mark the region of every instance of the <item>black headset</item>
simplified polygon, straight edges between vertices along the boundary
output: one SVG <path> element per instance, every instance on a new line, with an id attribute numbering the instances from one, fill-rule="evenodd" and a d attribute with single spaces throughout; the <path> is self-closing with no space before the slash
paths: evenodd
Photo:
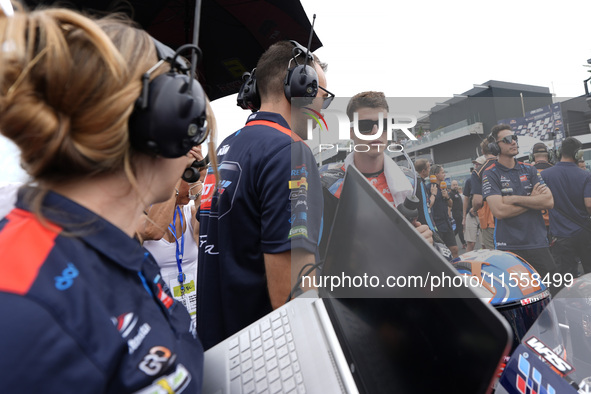
<path id="1" fill-rule="evenodd" d="M 291 60 L 295 61 L 296 66 L 289 68 L 284 81 L 284 91 L 286 99 L 291 102 L 291 98 L 305 98 L 309 99 L 309 103 L 306 101 L 306 105 L 311 103 L 316 96 L 318 89 L 318 76 L 313 66 L 307 64 L 308 61 L 313 62 L 314 58 L 307 49 L 300 45 L 297 41 L 292 40 L 290 41 L 294 46 L 292 53 L 292 59 L 289 61 L 291 66 Z M 297 57 L 304 54 L 306 58 L 302 64 L 298 64 Z"/>
<path id="2" fill-rule="evenodd" d="M 314 58 L 305 47 L 301 46 L 297 41 L 290 40 L 290 43 L 294 46 L 288 70 L 284 80 L 284 93 L 287 100 L 291 103 L 291 98 L 309 98 L 301 104 L 309 105 L 316 96 L 318 89 L 318 76 L 313 66 L 307 64 L 308 61 L 313 62 Z M 237 99 L 237 105 L 244 109 L 250 109 L 253 113 L 260 109 L 261 101 L 256 80 L 256 68 L 250 73 L 247 72 L 243 74 L 243 83 L 240 89 Z M 297 57 L 303 54 L 307 59 L 302 64 L 298 64 Z M 295 61 L 295 66 L 291 67 L 291 61 Z"/>
<path id="3" fill-rule="evenodd" d="M 194 160 L 190 167 L 186 168 L 182 176 L 183 180 L 189 183 L 193 183 L 199 181 L 201 176 L 200 171 L 206 168 L 210 162 L 209 155 L 208 153 L 205 158 L 201 160 Z"/>
<path id="4" fill-rule="evenodd" d="M 583 150 L 581 149 L 582 147 L 582 143 L 581 145 L 579 141 L 579 146 L 575 151 L 573 157 L 574 155 L 574 159 L 576 163 L 577 162 L 582 158 L 583 158 L 584 154 Z M 556 153 L 558 161 L 559 160 L 561 160 L 562 156 L 562 145 L 561 147 L 557 149 L 557 153 Z"/>
<path id="5" fill-rule="evenodd" d="M 495 156 L 497 156 L 499 155 L 501 151 L 500 147 L 492 134 L 487 138 L 489 139 L 488 148 L 491 154 Z"/>
<path id="6" fill-rule="evenodd" d="M 251 73 L 245 72 L 242 77 L 243 81 L 237 97 L 237 105 L 244 109 L 249 109 L 253 112 L 259 111 L 261 104 L 261 99 L 257 87 L 256 79 L 255 75 L 256 71 L 256 67 Z"/>
<path id="7" fill-rule="evenodd" d="M 142 76 L 142 91 L 137 101 L 128 122 L 131 146 L 136 150 L 153 155 L 158 155 L 168 158 L 175 158 L 180 157 L 188 153 L 192 147 L 203 143 L 207 137 L 206 104 L 206 96 L 199 82 L 187 74 L 190 68 L 187 62 L 180 58 L 179 54 L 189 49 L 197 52 L 199 59 L 202 54 L 197 46 L 190 44 L 181 46 L 176 52 L 153 38 L 159 61 Z M 160 75 L 150 81 L 150 75 L 165 62 L 171 65 L 170 71 Z"/>
<path id="8" fill-rule="evenodd" d="M 534 155 L 538 153 L 547 153 L 548 155 L 548 161 L 549 163 L 553 163 L 554 161 L 554 151 L 546 148 L 548 150 L 545 152 L 542 151 L 538 152 L 533 152 L 533 147 L 531 153 L 529 153 L 529 161 L 530 163 L 534 163 L 535 161 L 535 157 Z"/>

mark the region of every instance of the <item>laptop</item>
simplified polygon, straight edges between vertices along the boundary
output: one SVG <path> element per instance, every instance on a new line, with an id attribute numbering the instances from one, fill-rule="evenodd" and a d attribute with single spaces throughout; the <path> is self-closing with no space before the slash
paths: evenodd
<path id="1" fill-rule="evenodd" d="M 448 285 L 431 288 L 434 276 L 454 278 L 458 275 L 453 268 L 367 180 L 354 166 L 349 165 L 329 241 L 323 271 L 324 286 L 316 292 L 307 292 L 205 352 L 204 393 L 292 392 L 297 393 L 429 393 L 433 392 L 488 393 L 500 362 L 510 349 L 511 333 L 508 323 L 491 307 L 482 301 L 468 287 Z M 353 278 L 351 286 L 330 286 L 335 277 L 342 279 Z M 356 287 L 364 277 L 367 281 Z"/>

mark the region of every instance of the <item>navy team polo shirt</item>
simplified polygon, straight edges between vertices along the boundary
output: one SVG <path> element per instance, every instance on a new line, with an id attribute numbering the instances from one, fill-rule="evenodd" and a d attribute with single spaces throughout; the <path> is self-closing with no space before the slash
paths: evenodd
<path id="1" fill-rule="evenodd" d="M 272 311 L 265 272 L 264 253 L 275 254 L 298 248 L 317 254 L 323 203 L 321 186 L 316 162 L 310 149 L 289 127 L 283 117 L 275 113 L 259 112 L 250 115 L 246 125 L 223 141 L 217 151 L 220 177 L 219 187 L 215 189 L 215 179 L 211 170 L 206 179 L 199 215 L 200 233 L 197 297 L 197 324 L 199 336 L 207 349 Z"/>
<path id="2" fill-rule="evenodd" d="M 433 217 L 435 221 L 435 224 L 439 232 L 448 232 L 453 231 L 449 220 L 448 210 L 448 206 L 447 201 L 443 199 L 442 192 L 439 184 L 435 184 L 438 190 L 434 203 L 432 207 Z"/>
<path id="3" fill-rule="evenodd" d="M 471 182 L 471 194 L 473 195 L 475 194 L 482 195 L 482 178 L 484 171 L 496 162 L 496 159 L 487 159 L 483 165 L 479 169 L 472 172 L 470 176 Z"/>
<path id="4" fill-rule="evenodd" d="M 31 212 L 24 197 L 26 190 L 20 193 L 15 209 L 0 222 L 0 248 L 3 257 L 0 266 L 0 311 L 2 315 L 0 371 L 3 393 L 66 393 L 70 392 L 105 393 L 160 392 L 164 386 L 175 392 L 199 393 L 202 385 L 203 350 L 185 307 L 172 298 L 153 258 L 139 243 L 109 222 L 63 196 L 51 192 L 45 197 L 43 212 L 47 220 L 44 224 Z"/>
<path id="5" fill-rule="evenodd" d="M 585 223 L 591 228 L 591 222 L 584 201 L 584 197 L 591 198 L 591 173 L 578 167 L 576 163 L 568 162 L 559 162 L 554 166 L 544 170 L 541 174 L 543 179 L 551 190 L 554 198 L 554 207 L 559 209 L 574 219 L 579 223 Z M 568 219 L 556 209 L 549 210 L 550 220 L 550 231 L 552 235 L 559 237 L 573 237 L 583 230 L 581 226 Z"/>
<path id="6" fill-rule="evenodd" d="M 505 250 L 523 250 L 541 248 L 548 246 L 545 226 L 541 211 L 530 209 L 520 215 L 505 219 L 495 219 L 495 233 L 494 233 L 496 249 Z M 545 184 L 535 167 L 515 160 L 515 166 L 510 169 L 497 162 L 489 166 L 484 172 L 482 178 L 482 194 L 484 199 L 492 195 L 515 195 L 526 196 L 530 195 L 536 183 Z"/>

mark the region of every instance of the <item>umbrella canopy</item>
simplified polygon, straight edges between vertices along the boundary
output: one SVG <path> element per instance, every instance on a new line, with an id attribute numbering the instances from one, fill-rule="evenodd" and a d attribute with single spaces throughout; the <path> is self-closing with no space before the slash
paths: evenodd
<path id="1" fill-rule="evenodd" d="M 306 47 L 310 36 L 311 25 L 299 0 L 202 0 L 199 21 L 199 46 L 203 53 L 198 70 L 198 78 L 211 100 L 237 93 L 242 83 L 242 74 L 254 68 L 261 54 L 272 44 L 281 40 L 296 40 Z M 24 0 L 29 7 L 54 3 L 89 12 L 122 12 L 127 14 L 157 39 L 173 48 L 193 41 L 193 27 L 195 23 L 195 0 L 130 0 L 126 2 L 93 0 L 72 0 L 68 3 L 54 0 Z M 323 45 L 314 33 L 311 48 L 312 52 Z"/>

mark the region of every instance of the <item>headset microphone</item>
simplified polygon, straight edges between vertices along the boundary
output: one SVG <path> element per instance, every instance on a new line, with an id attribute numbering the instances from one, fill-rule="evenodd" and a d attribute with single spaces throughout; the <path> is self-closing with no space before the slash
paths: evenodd
<path id="1" fill-rule="evenodd" d="M 307 98 L 307 102 L 301 104 L 305 105 L 309 105 L 316 95 L 319 88 L 318 81 L 318 76 L 313 66 L 307 64 L 308 62 L 313 63 L 314 57 L 310 53 L 312 41 L 314 33 L 314 26 L 316 15 L 314 14 L 307 48 L 305 48 L 296 41 L 290 40 L 293 46 L 292 56 L 284 80 L 284 92 L 285 96 L 290 103 L 292 98 L 297 97 Z M 248 109 L 254 112 L 259 111 L 261 104 L 261 99 L 258 90 L 255 73 L 256 68 L 250 73 L 244 73 L 242 78 L 243 82 L 237 97 L 237 105 L 243 109 Z M 298 64 L 297 57 L 300 55 L 306 55 L 303 64 Z M 295 67 L 291 67 L 291 60 L 295 61 Z"/>
<path id="2" fill-rule="evenodd" d="M 188 183 L 192 183 L 197 182 L 200 178 L 200 170 L 206 168 L 210 161 L 209 154 L 202 160 L 196 160 L 192 163 L 190 167 L 186 168 L 181 178 Z"/>
<path id="3" fill-rule="evenodd" d="M 256 67 L 251 73 L 247 72 L 243 73 L 242 77 L 243 83 L 240 88 L 237 98 L 237 105 L 243 109 L 249 109 L 253 112 L 259 111 L 261 104 L 261 99 L 257 88 L 256 77 L 255 78 Z"/>
<path id="4" fill-rule="evenodd" d="M 308 59 L 310 57 L 309 52 L 310 54 L 311 45 L 313 36 L 315 20 L 316 18 L 316 14 L 313 14 L 313 18 L 309 40 L 308 45 L 306 51 L 306 59 Z M 305 73 L 303 69 L 300 73 L 303 74 Z"/>
<path id="5" fill-rule="evenodd" d="M 289 68 L 284 80 L 284 93 L 287 100 L 291 103 L 292 98 L 305 98 L 298 100 L 298 105 L 309 105 L 315 97 L 319 88 L 318 80 L 318 76 L 313 66 L 307 63 L 314 63 L 314 57 L 310 54 L 311 44 L 314 32 L 314 23 L 316 16 L 314 13 L 310 34 L 308 46 L 307 48 L 302 47 L 297 41 L 292 40 L 290 41 L 294 47 L 292 51 L 292 58 L 289 62 L 291 66 L 291 60 L 295 61 L 296 66 Z M 297 57 L 300 55 L 306 55 L 302 64 L 298 64 Z"/>

